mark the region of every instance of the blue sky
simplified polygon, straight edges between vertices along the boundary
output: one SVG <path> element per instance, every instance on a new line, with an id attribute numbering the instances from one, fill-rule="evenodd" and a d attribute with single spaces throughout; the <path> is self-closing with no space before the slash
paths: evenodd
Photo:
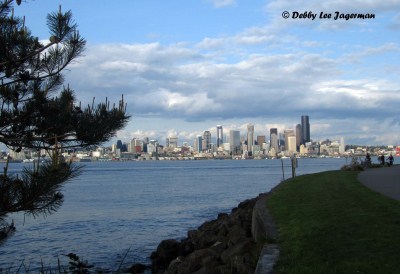
<path id="1" fill-rule="evenodd" d="M 277 127 L 282 133 L 285 128 L 294 128 L 303 114 L 310 115 L 311 138 L 315 140 L 344 138 L 348 144 L 400 144 L 400 121 L 398 108 L 400 101 L 400 0 L 310 1 L 212 0 L 148 0 L 144 1 L 122 0 L 114 1 L 36 0 L 24 2 L 15 8 L 15 14 L 26 16 L 26 23 L 33 33 L 41 39 L 47 39 L 46 13 L 57 11 L 60 4 L 63 10 L 72 10 L 80 32 L 88 43 L 84 55 L 66 71 L 66 81 L 75 91 L 82 102 L 108 98 L 117 102 L 123 93 L 128 105 L 128 113 L 133 116 L 128 126 L 114 138 L 128 141 L 131 137 L 157 139 L 162 143 L 167 136 L 177 135 L 180 141 L 193 142 L 195 136 L 208 129 L 215 135 L 217 123 L 223 125 L 225 133 L 232 129 L 240 130 L 244 134 L 248 123 L 254 123 L 256 135 L 267 135 L 270 127 Z M 321 12 L 334 15 L 336 11 L 341 13 L 374 14 L 374 19 L 361 19 L 340 20 L 318 18 Z M 294 12 L 318 14 L 316 20 L 292 18 Z M 281 16 L 285 10 L 291 16 L 285 19 Z"/>

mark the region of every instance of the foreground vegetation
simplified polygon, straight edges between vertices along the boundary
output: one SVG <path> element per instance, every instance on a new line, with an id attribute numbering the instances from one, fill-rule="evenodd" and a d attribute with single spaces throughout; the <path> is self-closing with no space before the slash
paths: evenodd
<path id="1" fill-rule="evenodd" d="M 356 180 L 358 172 L 344 171 L 332 171 L 323 173 L 300 176 L 282 183 L 266 202 L 279 226 L 281 253 L 276 266 L 276 273 L 399 273 L 400 265 L 400 202 L 385 197 L 368 189 Z"/>

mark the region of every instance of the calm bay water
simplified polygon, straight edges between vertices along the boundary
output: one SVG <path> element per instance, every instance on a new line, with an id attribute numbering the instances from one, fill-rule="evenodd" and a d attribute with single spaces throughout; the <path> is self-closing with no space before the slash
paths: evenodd
<path id="1" fill-rule="evenodd" d="M 269 191 L 282 180 L 281 160 L 207 160 L 203 161 L 154 161 L 132 162 L 98 162 L 86 163 L 83 174 L 66 185 L 64 189 L 65 201 L 60 210 L 51 216 L 34 218 L 20 214 L 10 216 L 14 221 L 18 231 L 0 246 L 0 268 L 7 269 L 12 265 L 17 267 L 23 262 L 31 269 L 38 267 L 42 260 L 45 266 L 57 266 L 57 260 L 66 261 L 63 255 L 73 252 L 101 269 L 116 270 L 119 266 L 119 262 L 126 255 L 123 265 L 128 266 L 134 262 L 146 263 L 151 253 L 162 239 L 185 237 L 188 230 L 196 228 L 205 221 L 215 218 L 221 212 L 228 212 L 240 202 L 246 199 L 255 197 L 260 193 Z M 346 163 L 346 159 L 326 158 L 328 159 L 298 159 L 297 175 L 338 169 Z M 290 160 L 284 159 L 285 178 L 291 177 Z M 11 164 L 10 172 L 19 172 L 24 164 Z"/>

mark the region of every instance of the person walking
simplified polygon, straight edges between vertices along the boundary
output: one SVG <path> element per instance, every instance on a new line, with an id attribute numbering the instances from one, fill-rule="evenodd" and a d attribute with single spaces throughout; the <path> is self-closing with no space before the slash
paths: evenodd
<path id="1" fill-rule="evenodd" d="M 393 165 L 394 158 L 391 153 L 390 155 L 387 159 L 388 161 L 388 165 L 389 167 Z"/>

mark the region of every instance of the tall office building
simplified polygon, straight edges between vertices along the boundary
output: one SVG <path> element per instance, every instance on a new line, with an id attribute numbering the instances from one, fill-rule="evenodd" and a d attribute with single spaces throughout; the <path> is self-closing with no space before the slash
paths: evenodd
<path id="1" fill-rule="evenodd" d="M 217 125 L 217 147 L 221 146 L 223 143 L 223 129 L 221 125 Z"/>
<path id="2" fill-rule="evenodd" d="M 132 138 L 130 142 L 130 144 L 129 148 L 130 148 L 129 152 L 134 153 L 135 153 L 135 144 L 136 138 Z"/>
<path id="3" fill-rule="evenodd" d="M 254 125 L 252 124 L 248 124 L 247 127 L 247 149 L 248 151 L 252 151 L 252 150 L 254 143 Z"/>
<path id="4" fill-rule="evenodd" d="M 277 128 L 271 128 L 270 131 L 270 148 L 274 148 L 275 152 L 279 152 L 278 136 L 278 132 Z"/>
<path id="5" fill-rule="evenodd" d="M 117 140 L 116 148 L 122 150 L 123 148 L 123 144 L 121 140 Z"/>
<path id="6" fill-rule="evenodd" d="M 297 151 L 296 148 L 296 136 L 292 135 L 290 136 L 288 136 L 287 140 L 287 144 L 286 151 L 291 155 Z"/>
<path id="7" fill-rule="evenodd" d="M 229 139 L 230 149 L 233 154 L 236 154 L 240 153 L 240 131 L 234 130 L 230 130 L 229 135 Z"/>
<path id="8" fill-rule="evenodd" d="M 267 142 L 266 141 L 265 135 L 260 135 L 262 136 L 257 136 L 257 143 L 261 148 L 263 144 L 263 143 Z"/>
<path id="9" fill-rule="evenodd" d="M 202 141 L 202 148 L 203 150 L 207 150 L 211 149 L 211 135 L 210 131 L 204 131 Z"/>
<path id="10" fill-rule="evenodd" d="M 293 129 L 286 129 L 284 130 L 285 146 L 285 150 L 288 151 L 289 151 L 289 137 L 295 137 L 295 133 Z M 294 146 L 296 143 L 296 139 L 294 139 Z"/>
<path id="11" fill-rule="evenodd" d="M 169 147 L 176 148 L 178 147 L 178 137 L 174 136 L 168 138 L 168 143 Z"/>
<path id="12" fill-rule="evenodd" d="M 340 140 L 339 153 L 342 154 L 345 152 L 345 146 L 344 139 L 342 136 Z"/>
<path id="13" fill-rule="evenodd" d="M 296 127 L 295 131 L 296 139 L 296 147 L 299 152 L 300 146 L 302 143 L 302 128 L 301 124 L 297 124 Z"/>
<path id="14" fill-rule="evenodd" d="M 202 135 L 197 135 L 196 142 L 195 141 L 196 145 L 196 151 L 200 153 L 200 151 L 201 153 L 203 149 L 202 145 L 203 141 L 202 143 L 203 140 Z"/>
<path id="15" fill-rule="evenodd" d="M 309 116 L 307 115 L 303 115 L 305 116 L 301 116 L 302 135 L 302 144 L 306 144 L 304 143 L 310 142 L 310 131 Z"/>

